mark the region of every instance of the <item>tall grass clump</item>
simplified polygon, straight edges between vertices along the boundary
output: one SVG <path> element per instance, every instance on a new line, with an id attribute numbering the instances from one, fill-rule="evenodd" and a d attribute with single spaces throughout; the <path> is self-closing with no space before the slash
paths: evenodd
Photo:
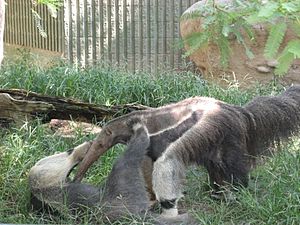
<path id="1" fill-rule="evenodd" d="M 43 94 L 55 96 L 70 97 L 84 101 L 93 103 L 109 105 L 131 103 L 138 103 L 154 107 L 173 102 L 189 97 L 198 95 L 214 97 L 232 103 L 239 104 L 243 104 L 254 95 L 258 93 L 246 91 L 242 91 L 235 87 L 226 90 L 216 85 L 210 85 L 198 76 L 190 72 L 183 72 L 179 73 L 173 72 L 163 72 L 156 75 L 151 75 L 143 72 L 133 74 L 125 71 L 121 71 L 113 67 L 104 66 L 82 69 L 63 64 L 47 68 L 42 68 L 21 60 L 15 64 L 6 65 L 0 72 L 0 88 L 19 88 Z M 268 88 L 262 87 L 260 91 L 268 93 L 274 87 Z"/>

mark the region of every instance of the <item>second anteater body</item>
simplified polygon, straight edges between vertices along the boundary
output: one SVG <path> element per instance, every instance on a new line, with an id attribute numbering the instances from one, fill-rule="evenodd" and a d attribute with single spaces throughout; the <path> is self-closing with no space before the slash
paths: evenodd
<path id="1" fill-rule="evenodd" d="M 65 206 L 71 210 L 85 209 L 87 207 L 101 207 L 99 212 L 111 221 L 118 219 L 129 214 L 138 215 L 144 215 L 149 207 L 149 197 L 145 185 L 144 177 L 142 171 L 142 166 L 150 140 L 146 127 L 137 119 L 133 119 L 127 124 L 131 127 L 132 135 L 129 140 L 127 149 L 117 160 L 114 164 L 112 170 L 103 187 L 97 187 L 87 184 L 70 182 L 67 177 L 70 172 L 83 157 L 90 146 L 90 142 L 86 142 L 78 146 L 70 151 L 57 154 L 43 158 L 32 167 L 29 173 L 29 184 L 32 194 L 31 203 L 33 210 L 44 210 L 53 209 L 59 211 L 63 210 Z"/>
<path id="2" fill-rule="evenodd" d="M 176 202 L 182 195 L 182 179 L 188 166 L 195 164 L 204 166 L 208 171 L 212 185 L 217 188 L 227 182 L 237 185 L 247 185 L 249 171 L 256 156 L 266 153 L 270 145 L 276 141 L 285 139 L 298 132 L 300 124 L 300 86 L 293 86 L 278 96 L 266 97 L 257 97 L 243 107 L 228 104 L 211 98 L 201 97 L 190 98 L 177 103 L 150 110 L 135 112 L 111 121 L 105 126 L 96 139 L 81 164 L 75 179 L 80 180 L 90 165 L 102 154 L 117 143 L 126 143 L 131 134 L 126 123 L 131 118 L 140 118 L 147 128 L 151 139 L 148 154 L 154 159 L 153 176 L 153 187 L 156 197 L 162 204 L 164 216 L 177 216 Z M 171 138 L 174 133 L 176 138 Z M 179 126 L 184 127 L 180 131 Z M 169 139 L 164 138 L 170 135 Z"/>

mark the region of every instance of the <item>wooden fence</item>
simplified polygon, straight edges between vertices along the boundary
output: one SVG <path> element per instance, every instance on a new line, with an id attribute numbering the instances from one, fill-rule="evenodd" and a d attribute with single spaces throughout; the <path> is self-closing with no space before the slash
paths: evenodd
<path id="1" fill-rule="evenodd" d="M 46 6 L 40 5 L 34 6 L 31 0 L 6 0 L 5 27 L 4 38 L 4 42 L 6 43 L 47 50 L 58 52 L 64 52 L 64 40 L 65 36 L 64 33 L 63 10 L 59 11 L 58 15 L 56 19 L 51 16 Z M 36 14 L 33 13 L 32 10 L 36 11 L 40 16 L 42 20 L 40 24 Z M 47 36 L 43 37 L 41 34 L 42 30 L 44 30 Z"/>
<path id="2" fill-rule="evenodd" d="M 50 16 L 46 7 L 40 6 L 33 8 L 41 15 L 48 37 L 44 39 L 37 28 L 37 24 L 31 12 L 32 5 L 31 0 L 7 0 L 7 6 L 5 34 L 5 42 L 15 44 L 45 49 L 53 51 L 63 51 L 66 57 L 71 63 L 75 63 L 82 66 L 105 63 L 114 66 L 121 66 L 133 71 L 140 71 L 157 72 L 160 67 L 175 68 L 179 68 L 186 63 L 182 58 L 182 50 L 178 47 L 180 42 L 179 27 L 179 22 L 181 14 L 191 5 L 198 0 L 64 0 L 64 7 L 60 12 L 57 19 L 54 19 Z"/>
<path id="3" fill-rule="evenodd" d="M 108 63 L 115 66 L 121 65 L 128 68 L 132 71 L 143 70 L 157 72 L 159 67 L 180 68 L 186 60 L 182 59 L 182 51 L 179 47 L 179 22 L 181 14 L 191 5 L 198 1 L 196 0 L 123 0 L 65 0 L 65 5 L 66 51 L 69 61 L 84 65 L 100 63 Z"/>

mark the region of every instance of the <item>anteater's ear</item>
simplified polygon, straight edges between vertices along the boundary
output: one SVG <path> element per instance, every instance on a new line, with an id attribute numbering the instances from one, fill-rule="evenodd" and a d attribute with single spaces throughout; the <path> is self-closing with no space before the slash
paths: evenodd
<path id="1" fill-rule="evenodd" d="M 136 117 L 135 118 L 131 118 L 128 120 L 126 122 L 127 127 L 132 128 L 133 128 L 134 125 L 138 123 L 141 123 L 141 119 Z"/>
<path id="2" fill-rule="evenodd" d="M 109 128 L 105 128 L 105 130 L 104 130 L 106 135 L 110 136 L 111 134 L 112 136 L 112 132 Z"/>

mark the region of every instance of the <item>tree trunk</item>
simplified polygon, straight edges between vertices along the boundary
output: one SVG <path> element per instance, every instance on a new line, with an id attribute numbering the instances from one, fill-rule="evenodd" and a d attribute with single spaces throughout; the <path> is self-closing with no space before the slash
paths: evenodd
<path id="1" fill-rule="evenodd" d="M 115 117 L 137 110 L 142 110 L 147 109 L 150 107 L 136 104 L 128 104 L 109 107 L 104 105 L 99 105 L 86 103 L 67 98 L 53 97 L 17 89 L 2 90 L 0 92 L 0 123 L 3 126 L 7 126 L 12 122 L 21 123 L 26 120 L 38 117 L 42 119 L 43 122 L 48 122 L 52 119 L 71 119 L 76 121 L 89 122 L 91 123 L 105 119 L 109 120 Z"/>
<path id="2" fill-rule="evenodd" d="M 5 2 L 4 0 L 0 0 L 0 66 L 1 68 L 1 64 L 3 59 L 3 50 L 4 52 L 3 44 L 4 46 L 3 41 L 4 30 L 5 20 Z"/>

